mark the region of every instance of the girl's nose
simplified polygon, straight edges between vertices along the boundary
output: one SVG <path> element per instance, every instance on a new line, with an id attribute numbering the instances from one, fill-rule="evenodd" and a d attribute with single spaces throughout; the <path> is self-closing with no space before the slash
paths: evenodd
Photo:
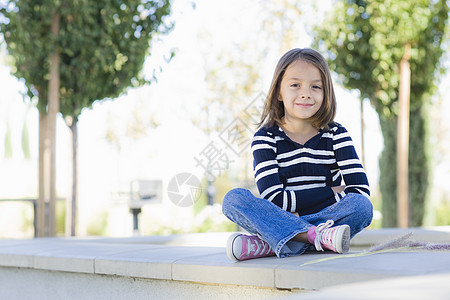
<path id="1" fill-rule="evenodd" d="M 306 99 L 310 98 L 310 93 L 309 89 L 305 88 L 306 89 L 302 89 L 300 92 L 300 96 L 303 100 L 304 99 L 306 98 Z"/>

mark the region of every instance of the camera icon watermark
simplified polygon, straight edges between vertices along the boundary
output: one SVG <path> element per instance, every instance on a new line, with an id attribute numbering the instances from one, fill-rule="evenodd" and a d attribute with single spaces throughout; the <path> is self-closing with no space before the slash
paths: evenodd
<path id="1" fill-rule="evenodd" d="M 200 180 L 193 174 L 189 173 L 179 173 L 170 180 L 168 184 L 168 195 L 170 200 L 176 205 L 182 207 L 187 207 L 191 206 L 198 201 L 202 193 L 201 184 Z"/>

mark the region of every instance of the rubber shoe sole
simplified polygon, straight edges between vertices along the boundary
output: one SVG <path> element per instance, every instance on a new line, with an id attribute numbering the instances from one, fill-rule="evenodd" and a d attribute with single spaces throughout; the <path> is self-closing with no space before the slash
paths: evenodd
<path id="1" fill-rule="evenodd" d="M 233 244 L 236 238 L 240 236 L 242 234 L 238 233 L 232 233 L 234 234 L 230 235 L 227 241 L 227 248 L 226 246 L 227 254 L 228 258 L 233 261 L 239 261 L 239 259 L 234 255 L 233 250 Z"/>
<path id="2" fill-rule="evenodd" d="M 337 236 L 336 247 L 336 252 L 342 254 L 344 254 L 348 252 L 350 247 L 350 227 L 347 225 L 340 225 L 337 231 L 336 238 Z"/>

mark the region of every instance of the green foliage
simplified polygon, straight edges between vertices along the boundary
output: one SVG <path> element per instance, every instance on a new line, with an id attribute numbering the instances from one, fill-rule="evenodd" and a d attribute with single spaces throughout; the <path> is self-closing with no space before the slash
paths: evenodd
<path id="1" fill-rule="evenodd" d="M 59 236 L 65 236 L 66 214 L 67 209 L 66 211 L 67 202 L 65 201 L 57 201 L 55 205 L 56 214 L 56 235 Z"/>
<path id="2" fill-rule="evenodd" d="M 231 182 L 229 173 L 226 170 L 224 173 L 217 177 L 215 179 L 212 183 L 215 189 L 214 203 L 222 204 L 223 199 L 227 192 L 231 190 L 233 186 L 232 182 Z M 196 215 L 202 211 L 208 204 L 207 190 L 208 186 L 207 176 L 204 176 L 202 180 L 201 185 L 202 192 L 198 200 L 193 204 L 193 210 Z"/>
<path id="3" fill-rule="evenodd" d="M 438 205 L 435 212 L 436 216 L 435 217 L 435 221 L 434 225 L 439 226 L 449 226 L 450 224 L 450 202 L 446 201 L 448 202 L 443 202 Z"/>
<path id="4" fill-rule="evenodd" d="M 30 203 L 26 203 L 22 202 L 20 204 L 22 208 L 20 212 L 20 218 L 21 222 L 20 231 L 24 234 L 24 238 L 29 238 L 34 236 L 34 222 L 33 207 Z M 14 235 L 14 238 L 16 238 L 16 235 Z"/>
<path id="5" fill-rule="evenodd" d="M 373 205 L 374 213 L 374 214 L 371 225 L 370 226 L 371 229 L 378 229 L 382 228 L 382 220 L 381 216 L 382 204 L 381 196 L 378 190 L 374 193 L 372 189 L 371 201 Z"/>
<path id="6" fill-rule="evenodd" d="M 193 211 L 196 215 L 202 211 L 208 204 L 208 200 L 206 191 L 207 189 L 207 180 L 205 176 L 202 180 L 201 185 L 201 193 L 197 200 L 194 202 L 193 207 Z"/>
<path id="7" fill-rule="evenodd" d="M 362 97 L 369 99 L 379 115 L 385 146 L 380 161 L 380 187 L 383 199 L 383 226 L 396 226 L 396 122 L 398 111 L 399 65 L 407 44 L 411 45 L 411 92 L 409 173 L 410 177 L 411 225 L 418 226 L 422 224 L 429 169 L 426 149 L 427 139 L 425 127 L 426 117 L 422 111 L 422 107 L 434 90 L 437 76 L 440 70 L 440 59 L 445 49 L 442 44 L 448 22 L 449 7 L 446 0 L 391 1 L 377 0 L 366 1 L 360 0 L 338 1 L 326 20 L 316 29 L 315 46 L 328 54 L 330 67 L 339 74 L 339 79 L 346 88 L 359 90 Z"/>
<path id="8" fill-rule="evenodd" d="M 96 214 L 94 218 L 88 224 L 86 229 L 87 235 L 94 236 L 104 236 L 106 233 L 107 228 L 108 224 L 108 212 L 106 211 L 100 211 L 102 212 Z"/>
<path id="9" fill-rule="evenodd" d="M 83 109 L 91 107 L 95 101 L 119 96 L 128 86 L 138 86 L 150 81 L 141 71 L 152 41 L 156 33 L 167 33 L 173 26 L 165 20 L 171 11 L 170 0 L 129 0 L 119 1 L 99 0 L 95 1 L 85 0 L 55 0 L 51 1 L 35 0 L 8 0 L 0 8 L 0 30 L 7 45 L 8 52 L 14 60 L 12 74 L 24 80 L 30 97 L 38 98 L 37 108 L 43 115 L 47 113 L 50 57 L 59 56 L 59 109 L 71 130 L 74 137 L 73 144 L 73 162 L 76 169 L 77 137 L 76 132 L 77 120 Z M 76 179 L 73 178 L 73 189 L 76 190 Z M 53 25 L 57 29 L 57 33 L 52 33 Z M 41 127 L 40 133 L 45 133 L 46 129 Z M 76 202 L 76 193 L 71 201 Z"/>
<path id="10" fill-rule="evenodd" d="M 22 131 L 22 150 L 24 154 L 24 158 L 28 160 L 31 159 L 30 147 L 29 138 L 29 133 L 27 123 L 25 117 Z"/>
<path id="11" fill-rule="evenodd" d="M 202 222 L 198 222 L 191 228 L 189 232 L 197 233 L 210 232 L 229 232 L 236 231 L 237 229 L 237 225 L 231 221 L 227 219 L 223 221 L 223 218 L 219 219 L 219 215 L 217 214 L 211 214 L 202 219 Z"/>
<path id="12" fill-rule="evenodd" d="M 387 118 L 384 116 L 380 116 L 380 125 L 382 130 L 384 145 L 379 161 L 380 176 L 379 183 L 382 196 L 382 227 L 397 227 L 397 180 L 396 176 L 397 172 L 396 146 L 397 124 L 396 119 Z"/>
<path id="13" fill-rule="evenodd" d="M 425 106 L 415 106 L 410 111 L 410 117 L 412 120 L 410 123 L 409 156 L 409 177 L 410 210 L 410 222 L 412 226 L 422 226 L 425 212 L 425 204 L 429 186 L 431 166 L 430 165 L 431 158 L 428 149 L 429 142 L 427 139 L 428 136 L 427 129 L 428 118 L 425 110 Z"/>
<path id="14" fill-rule="evenodd" d="M 326 21 L 316 31 L 315 44 L 329 55 L 330 67 L 339 74 L 344 86 L 351 89 L 360 89 L 362 97 L 369 98 L 379 114 L 389 117 L 397 116 L 397 108 L 399 76 L 399 63 L 403 55 L 405 45 L 410 44 L 412 48 L 410 61 L 412 73 L 411 96 L 411 105 L 421 105 L 424 93 L 432 93 L 434 88 L 435 76 L 436 69 L 439 69 L 439 61 L 444 50 L 441 46 L 448 18 L 448 7 L 445 0 L 435 1 L 423 0 L 411 2 L 406 0 L 396 1 L 372 0 L 373 1 L 350 0 L 337 2 L 333 10 Z"/>
<path id="15" fill-rule="evenodd" d="M 425 203 L 428 190 L 430 170 L 430 158 L 428 154 L 427 147 L 428 143 L 426 137 L 428 136 L 426 128 L 426 115 L 424 111 L 424 106 L 411 107 L 410 114 L 409 160 L 409 168 L 408 172 L 409 178 L 410 212 L 410 226 L 422 226 L 425 212 Z M 383 217 L 382 221 L 383 227 L 397 227 L 397 184 L 396 172 L 397 166 L 397 141 L 396 137 L 397 133 L 397 122 L 396 118 L 389 118 L 384 116 L 380 116 L 380 124 L 382 129 L 384 141 L 384 148 L 381 155 L 379 163 L 380 169 L 380 188 L 383 200 L 382 211 Z"/>
<path id="16" fill-rule="evenodd" d="M 7 159 L 12 158 L 13 154 L 12 142 L 11 129 L 9 122 L 7 122 L 6 126 L 6 130 L 4 142 L 5 146 L 4 153 L 4 157 Z"/>
<path id="17" fill-rule="evenodd" d="M 48 71 L 50 54 L 57 50 L 61 58 L 60 75 L 60 111 L 65 116 L 78 117 L 83 108 L 91 106 L 94 101 L 118 96 L 126 87 L 140 85 L 148 81 L 141 72 L 145 58 L 149 51 L 150 44 L 156 32 L 167 33 L 172 26 L 165 21 L 166 16 L 170 14 L 170 4 L 168 0 L 152 1 L 130 0 L 126 1 L 90 0 L 56 1 L 17 0 L 8 2 L 8 5 L 0 10 L 0 18 L 3 14 L 3 21 L 0 25 L 0 30 L 3 32 L 9 54 L 14 57 L 14 75 L 25 80 L 30 96 L 37 96 L 39 100 L 38 107 L 42 112 L 46 111 L 49 75 Z M 51 33 L 51 22 L 53 14 L 60 14 L 60 29 L 56 39 Z"/>

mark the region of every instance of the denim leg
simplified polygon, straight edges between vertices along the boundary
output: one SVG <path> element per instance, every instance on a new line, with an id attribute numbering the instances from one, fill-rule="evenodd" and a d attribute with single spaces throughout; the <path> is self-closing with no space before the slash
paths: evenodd
<path id="1" fill-rule="evenodd" d="M 290 213 L 283 210 L 274 204 L 264 199 L 257 198 L 247 190 L 243 189 L 234 189 L 226 194 L 223 201 L 222 208 L 224 215 L 250 233 L 260 235 L 272 248 L 278 257 L 283 257 L 300 254 L 308 249 L 309 244 L 290 240 L 297 234 L 307 231 L 312 225 L 306 222 Z"/>
<path id="2" fill-rule="evenodd" d="M 346 224 L 350 226 L 350 234 L 351 238 L 366 227 L 370 225 L 373 215 L 373 207 L 371 201 L 360 194 L 350 193 L 345 196 L 339 202 L 332 205 L 315 214 L 307 215 L 301 217 L 306 221 L 316 226 L 329 220 L 333 220 L 335 225 L 342 225 Z"/>
<path id="3" fill-rule="evenodd" d="M 341 201 L 330 206 L 317 213 L 305 216 L 297 217 L 290 213 L 283 210 L 274 204 L 264 199 L 257 198 L 247 190 L 243 189 L 233 189 L 224 198 L 222 208 L 223 212 L 229 219 L 243 228 L 251 234 L 258 234 L 272 247 L 278 257 L 284 257 L 302 254 L 309 248 L 310 244 L 292 240 L 293 237 L 300 233 L 305 232 L 312 226 L 316 226 L 331 219 L 338 225 L 346 224 L 350 226 L 350 233 L 352 237 L 357 233 L 370 224 L 372 219 L 372 206 L 371 201 L 359 194 L 347 194 Z"/>

